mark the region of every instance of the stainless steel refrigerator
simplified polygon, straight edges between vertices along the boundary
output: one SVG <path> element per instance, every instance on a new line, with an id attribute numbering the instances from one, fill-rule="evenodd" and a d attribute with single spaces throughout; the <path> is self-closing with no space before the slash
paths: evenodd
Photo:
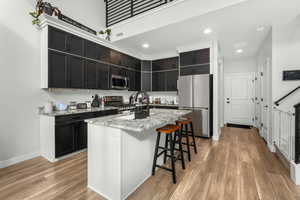
<path id="1" fill-rule="evenodd" d="M 180 76 L 178 82 L 179 107 L 183 109 L 187 109 L 192 110 L 192 113 L 188 114 L 187 117 L 192 117 L 193 121 L 194 131 L 195 135 L 200 137 L 209 138 L 212 136 L 212 124 L 213 106 L 212 108 L 213 102 L 213 79 L 212 75 L 205 74 L 203 75 Z"/>

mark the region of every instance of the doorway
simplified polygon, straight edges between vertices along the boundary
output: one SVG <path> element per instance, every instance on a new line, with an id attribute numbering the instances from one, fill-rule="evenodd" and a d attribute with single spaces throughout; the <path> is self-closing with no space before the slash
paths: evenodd
<path id="1" fill-rule="evenodd" d="M 224 76 L 224 113 L 225 123 L 228 124 L 228 123 L 233 124 L 242 125 L 253 126 L 254 120 L 254 85 L 255 73 L 249 72 L 251 73 L 226 73 Z"/>

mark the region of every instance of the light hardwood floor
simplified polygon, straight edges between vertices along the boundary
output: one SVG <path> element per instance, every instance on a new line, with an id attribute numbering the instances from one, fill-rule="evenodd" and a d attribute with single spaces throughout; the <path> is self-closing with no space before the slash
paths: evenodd
<path id="1" fill-rule="evenodd" d="M 231 128 L 225 128 L 219 142 L 214 142 L 210 140 L 197 139 L 199 153 L 192 156 L 192 162 L 188 163 L 186 170 L 182 170 L 179 161 L 177 164 L 177 174 L 178 182 L 176 185 L 172 184 L 170 173 L 159 169 L 155 176 L 150 178 L 127 199 L 131 200 L 169 200 L 208 200 L 212 199 L 223 200 L 256 200 L 260 199 L 267 200 L 293 200 L 300 199 L 300 191 L 292 182 L 288 176 L 288 172 L 280 162 L 276 156 L 269 152 L 264 142 L 258 135 L 255 130 L 251 130 Z M 87 157 L 86 153 L 81 153 L 67 159 L 53 164 L 40 157 L 0 170 L 0 200 L 16 200 L 20 199 L 37 200 L 48 200 L 52 199 L 59 200 L 103 200 L 100 196 L 86 188 L 87 182 Z"/>

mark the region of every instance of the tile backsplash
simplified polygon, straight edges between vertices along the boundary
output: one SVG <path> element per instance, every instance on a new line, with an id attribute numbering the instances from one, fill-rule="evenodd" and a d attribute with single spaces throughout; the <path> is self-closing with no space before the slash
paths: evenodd
<path id="1" fill-rule="evenodd" d="M 79 103 L 87 101 L 92 101 L 92 96 L 93 96 L 98 93 L 99 97 L 106 96 L 123 96 L 125 104 L 129 102 L 129 98 L 134 92 L 130 91 L 112 90 L 107 91 L 105 90 L 90 90 L 70 89 L 50 89 L 46 90 L 43 90 L 43 94 L 45 101 L 45 103 L 50 101 L 54 103 L 55 104 L 61 103 L 65 104 L 69 104 L 71 101 L 75 101 Z M 173 101 L 177 102 L 176 101 L 177 98 L 178 100 L 177 93 L 175 92 L 148 92 L 149 96 L 150 96 L 150 100 L 154 100 L 156 98 L 160 98 L 162 102 L 163 103 L 167 103 Z"/>

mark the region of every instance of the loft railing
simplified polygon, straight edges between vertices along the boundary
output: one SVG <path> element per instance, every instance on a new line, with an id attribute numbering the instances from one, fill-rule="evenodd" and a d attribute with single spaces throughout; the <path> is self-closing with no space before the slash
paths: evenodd
<path id="1" fill-rule="evenodd" d="M 166 4 L 176 0 L 104 0 L 106 3 L 106 26 L 108 27 L 135 16 L 141 14 L 150 10 Z"/>
<path id="2" fill-rule="evenodd" d="M 295 116 L 293 113 L 289 112 L 283 111 L 275 107 L 273 109 L 273 125 L 274 123 L 273 130 L 273 141 L 279 151 L 284 155 L 286 159 L 290 161 L 294 159 L 295 157 Z"/>

